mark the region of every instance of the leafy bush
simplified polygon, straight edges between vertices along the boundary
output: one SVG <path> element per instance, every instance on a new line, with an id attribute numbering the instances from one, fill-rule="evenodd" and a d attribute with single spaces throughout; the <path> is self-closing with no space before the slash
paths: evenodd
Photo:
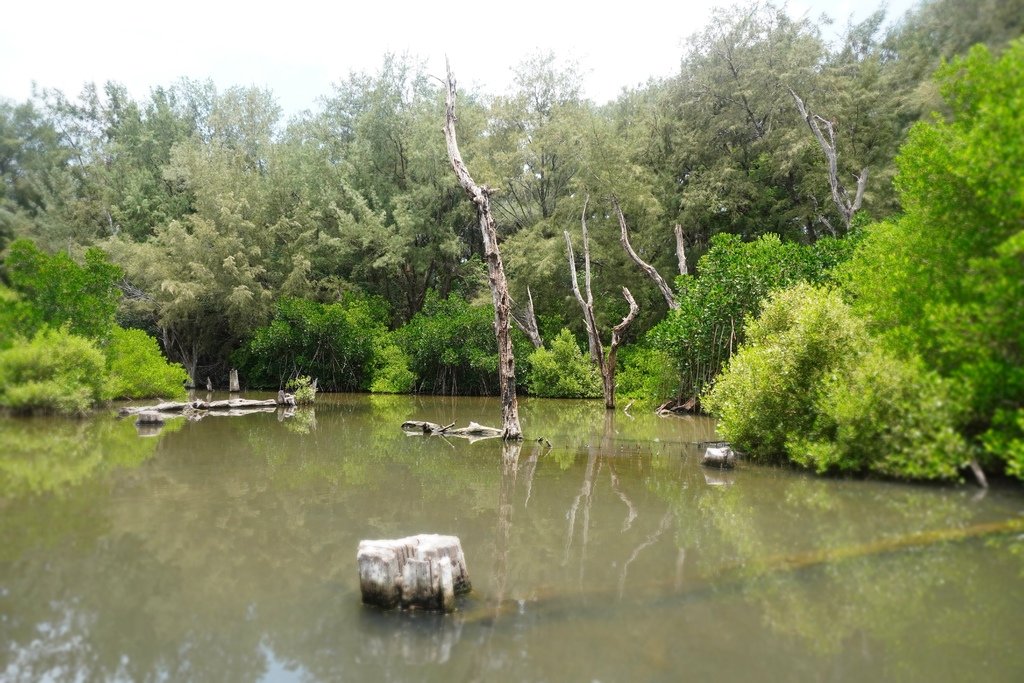
<path id="1" fill-rule="evenodd" d="M 184 383 L 188 378 L 186 371 L 180 364 L 168 362 L 162 354 L 155 338 L 138 329 L 125 329 L 115 325 L 112 329 L 111 338 L 106 350 L 108 379 L 105 393 L 108 398 L 138 399 L 143 398 L 181 398 L 185 396 Z"/>
<path id="2" fill-rule="evenodd" d="M 792 435 L 786 447 L 795 463 L 818 470 L 869 471 L 884 475 L 920 479 L 954 479 L 968 459 L 965 443 L 957 431 L 958 415 L 950 395 L 949 383 L 925 369 L 919 360 L 904 361 L 876 346 L 868 352 L 860 355 L 845 372 L 825 378 L 815 400 L 815 423 L 809 433 Z"/>
<path id="3" fill-rule="evenodd" d="M 776 462 L 785 458 L 787 442 L 810 431 L 814 425 L 816 396 L 821 379 L 843 372 L 844 367 L 867 342 L 868 337 L 863 325 L 835 293 L 801 284 L 790 289 L 777 292 L 768 297 L 758 318 L 748 320 L 746 327 L 747 342 L 733 355 L 726 369 L 703 399 L 704 408 L 720 416 L 719 431 L 755 459 Z"/>
<path id="4" fill-rule="evenodd" d="M 528 356 L 526 382 L 529 392 L 533 395 L 543 397 L 574 398 L 587 398 L 602 396 L 602 381 L 597 369 L 588 357 L 580 348 L 571 332 L 564 327 L 550 343 L 551 349 L 542 348 L 536 349 Z"/>
<path id="5" fill-rule="evenodd" d="M 662 350 L 641 345 L 632 345 L 620 350 L 618 359 L 620 368 L 616 376 L 616 391 L 619 396 L 642 401 L 660 403 L 677 396 L 679 388 L 679 377 L 674 360 L 669 354 Z"/>
<path id="6" fill-rule="evenodd" d="M 427 296 L 422 310 L 405 325 L 394 333 L 394 340 L 409 357 L 409 368 L 419 379 L 418 391 L 436 394 L 498 394 L 498 358 L 494 327 L 494 306 L 475 306 L 455 294 L 443 300 L 432 290 Z M 516 358 L 523 359 L 528 355 L 528 344 L 515 329 L 513 333 Z"/>
<path id="7" fill-rule="evenodd" d="M 387 306 L 378 298 L 350 295 L 336 304 L 322 304 L 302 299 L 283 299 L 278 302 L 276 315 L 270 325 L 257 329 L 247 347 L 235 359 L 251 386 L 266 388 L 280 388 L 288 379 L 303 375 L 317 377 L 322 388 L 341 391 L 369 388 L 375 348 L 386 333 Z"/>
<path id="8" fill-rule="evenodd" d="M 80 265 L 63 253 L 48 255 L 29 240 L 20 239 L 11 243 L 5 263 L 8 278 L 13 289 L 21 294 L 26 304 L 23 334 L 31 334 L 45 325 L 57 327 L 68 323 L 71 333 L 93 338 L 105 338 L 114 323 L 114 317 L 121 294 L 117 284 L 123 275 L 122 269 L 110 262 L 101 250 L 93 248 L 86 251 L 84 265 Z"/>
<path id="9" fill-rule="evenodd" d="M 65 328 L 56 329 L 45 328 L 37 332 L 30 341 L 21 341 L 13 347 L 0 352 L 0 405 L 16 413 L 56 412 L 67 414 L 82 414 L 103 397 L 106 379 L 104 355 L 91 340 L 72 334 Z"/>
<path id="10" fill-rule="evenodd" d="M 297 405 L 309 405 L 314 403 L 317 391 L 317 385 L 313 385 L 313 380 L 308 376 L 300 376 L 288 381 L 286 387 L 294 392 L 295 401 Z"/>
<path id="11" fill-rule="evenodd" d="M 850 256 L 855 240 L 850 238 L 840 240 L 824 238 L 809 246 L 782 242 L 777 235 L 767 234 L 752 242 L 743 242 L 738 235 L 719 234 L 712 237 L 710 250 L 698 261 L 697 276 L 684 276 L 677 278 L 679 309 L 673 311 L 647 334 L 648 344 L 668 354 L 677 364 L 683 396 L 699 396 L 744 339 L 743 322 L 747 316 L 756 316 L 768 292 L 803 281 L 818 283 L 828 282 L 832 268 Z"/>
<path id="12" fill-rule="evenodd" d="M 376 352 L 374 363 L 373 378 L 369 389 L 375 393 L 383 393 L 398 394 L 412 392 L 415 386 L 416 376 L 409 368 L 410 360 L 407 354 L 397 345 L 393 343 L 387 343 Z"/>

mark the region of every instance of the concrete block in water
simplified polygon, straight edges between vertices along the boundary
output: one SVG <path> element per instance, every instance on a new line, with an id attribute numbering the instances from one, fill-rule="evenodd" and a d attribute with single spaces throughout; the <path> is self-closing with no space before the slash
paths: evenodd
<path id="1" fill-rule="evenodd" d="M 736 460 L 736 455 L 730 446 L 708 446 L 705 451 L 701 461 L 702 465 L 727 469 L 734 467 Z"/>
<path id="2" fill-rule="evenodd" d="M 365 540 L 360 542 L 357 557 L 363 603 L 389 607 L 399 605 L 403 607 L 447 611 L 454 610 L 454 594 L 468 592 L 471 586 L 460 541 L 457 537 L 432 534 L 423 534 L 400 539 L 386 540 Z"/>

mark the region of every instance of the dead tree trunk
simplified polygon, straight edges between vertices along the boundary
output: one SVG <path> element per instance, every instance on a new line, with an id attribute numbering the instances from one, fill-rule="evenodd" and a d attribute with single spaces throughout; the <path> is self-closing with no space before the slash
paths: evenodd
<path id="1" fill-rule="evenodd" d="M 632 247 L 629 240 L 627 224 L 616 197 L 612 196 L 612 201 L 620 226 L 620 241 L 624 249 L 629 256 L 652 280 L 658 288 L 665 299 L 669 309 L 674 310 L 679 308 L 671 289 L 663 278 L 654 267 L 642 260 Z"/>
<path id="2" fill-rule="evenodd" d="M 527 293 L 528 299 L 526 305 L 518 314 L 512 310 L 512 318 L 517 327 L 524 333 L 535 348 L 538 349 L 543 347 L 543 340 L 540 334 L 531 293 L 529 286 L 527 286 Z"/>
<path id="3" fill-rule="evenodd" d="M 460 184 L 473 202 L 475 206 L 481 230 L 492 298 L 495 310 L 495 328 L 499 358 L 499 379 L 502 407 L 502 419 L 503 439 L 522 439 L 516 392 L 514 359 L 510 329 L 511 311 L 511 300 L 497 241 L 496 228 L 489 201 L 490 189 L 475 183 L 463 161 L 457 144 L 455 127 L 456 121 L 455 108 L 456 84 L 449 65 L 447 69 L 446 111 L 444 129 L 449 159 Z"/>
<path id="4" fill-rule="evenodd" d="M 676 224 L 674 230 L 676 242 L 676 248 L 679 271 L 680 275 L 688 275 L 688 268 L 685 250 L 685 243 L 683 229 L 680 224 Z"/>
<path id="5" fill-rule="evenodd" d="M 615 367 L 617 350 L 621 342 L 622 334 L 635 318 L 639 310 L 637 303 L 627 288 L 623 287 L 623 294 L 630 306 L 630 310 L 620 323 L 613 328 L 611 341 L 607 355 L 601 342 L 595 318 L 591 285 L 589 242 L 586 220 L 588 200 L 585 200 L 582 221 L 582 231 L 584 255 L 586 299 L 584 298 L 579 286 L 572 241 L 568 231 L 564 232 L 567 249 L 573 293 L 582 310 L 587 329 L 591 356 L 601 373 L 606 409 L 615 409 Z"/>
<path id="6" fill-rule="evenodd" d="M 861 207 L 868 177 L 868 168 L 864 167 L 857 178 L 857 185 L 854 197 L 851 199 L 845 187 L 839 179 L 838 168 L 838 154 L 836 146 L 833 123 L 825 118 L 810 112 L 801 98 L 790 87 L 789 91 L 796 102 L 798 110 L 817 140 L 827 159 L 829 183 L 832 199 L 843 219 L 845 230 L 849 230 L 853 216 Z M 827 220 L 822 220 L 835 237 L 835 231 Z M 821 128 L 823 127 L 827 133 L 827 139 Z"/>

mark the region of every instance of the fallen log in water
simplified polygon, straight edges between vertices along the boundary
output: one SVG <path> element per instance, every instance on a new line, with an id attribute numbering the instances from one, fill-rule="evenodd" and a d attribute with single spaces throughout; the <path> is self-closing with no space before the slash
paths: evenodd
<path id="1" fill-rule="evenodd" d="M 119 416 L 138 415 L 145 413 L 165 414 L 170 413 L 183 413 L 189 411 L 229 411 L 268 408 L 275 408 L 280 404 L 274 399 L 259 400 L 235 398 L 225 400 L 209 401 L 196 400 L 189 402 L 164 402 L 152 406 L 132 407 L 124 407 L 119 410 Z"/>
<path id="2" fill-rule="evenodd" d="M 500 437 L 504 434 L 500 429 L 479 424 L 470 420 L 468 427 L 455 428 L 453 423 L 443 426 L 436 423 L 425 421 L 412 420 L 404 422 L 401 426 L 402 430 L 409 434 L 418 434 L 463 437 L 473 440 L 488 438 Z"/>
<path id="3" fill-rule="evenodd" d="M 388 608 L 396 606 L 445 611 L 454 611 L 454 595 L 470 591 L 471 586 L 460 541 L 457 537 L 432 534 L 422 534 L 400 539 L 360 541 L 357 560 L 363 602 Z"/>

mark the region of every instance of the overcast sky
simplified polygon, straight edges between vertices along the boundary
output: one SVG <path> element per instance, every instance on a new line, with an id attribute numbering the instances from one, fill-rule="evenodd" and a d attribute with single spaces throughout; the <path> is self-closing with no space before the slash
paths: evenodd
<path id="1" fill-rule="evenodd" d="M 22 102 L 30 96 L 32 81 L 76 95 L 85 82 L 117 81 L 127 86 L 135 97 L 145 98 L 153 86 L 171 84 L 180 78 L 213 79 L 217 86 L 255 85 L 272 89 L 287 116 L 315 106 L 317 98 L 330 93 L 332 84 L 353 71 L 376 71 L 385 52 L 408 53 L 426 60 L 431 72 L 441 76 L 446 53 L 461 84 L 476 84 L 489 93 L 503 93 L 511 81 L 511 67 L 536 50 L 554 49 L 560 57 L 577 60 L 584 71 L 587 96 L 600 103 L 614 98 L 622 88 L 676 72 L 686 37 L 703 27 L 715 5 L 730 4 L 705 0 L 630 0 L 605 3 L 544 0 L 419 2 L 403 0 L 319 0 L 262 1 L 180 0 L 160 3 L 144 0 L 9 0 L 0 15 L 0 96 Z M 790 14 L 815 18 L 825 11 L 837 20 L 836 31 L 852 16 L 860 20 L 878 5 L 881 0 L 790 0 Z M 898 17 L 918 0 L 888 0 L 890 19 Z"/>

